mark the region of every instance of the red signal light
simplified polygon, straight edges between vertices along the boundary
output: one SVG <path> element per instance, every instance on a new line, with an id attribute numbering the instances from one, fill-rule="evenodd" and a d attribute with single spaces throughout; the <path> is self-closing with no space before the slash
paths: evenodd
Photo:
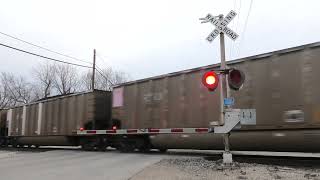
<path id="1" fill-rule="evenodd" d="M 212 71 L 208 71 L 210 72 L 207 72 L 203 75 L 202 80 L 203 85 L 209 89 L 209 91 L 213 91 L 217 88 L 219 83 L 219 79 L 218 75 L 214 72 Z"/>
<path id="2" fill-rule="evenodd" d="M 117 126 L 112 126 L 112 130 L 117 130 Z"/>
<path id="3" fill-rule="evenodd" d="M 229 71 L 228 78 L 228 83 L 230 88 L 234 90 L 239 90 L 242 86 L 245 80 L 245 75 L 241 70 L 235 69 L 233 69 Z"/>
<path id="4" fill-rule="evenodd" d="M 84 131 L 84 128 L 82 127 L 81 126 L 80 131 Z"/>

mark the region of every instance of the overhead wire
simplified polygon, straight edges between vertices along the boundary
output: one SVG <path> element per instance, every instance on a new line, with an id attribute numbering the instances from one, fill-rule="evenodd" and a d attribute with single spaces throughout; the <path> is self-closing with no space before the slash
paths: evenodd
<path id="1" fill-rule="evenodd" d="M 53 53 L 69 58 L 74 60 L 90 64 L 92 64 L 92 63 L 87 61 L 76 58 L 69 55 L 68 55 L 55 51 L 49 49 L 35 44 L 24 40 L 8 34 L 3 32 L 0 32 L 0 34 L 7 36 L 11 38 L 22 42 L 33 46 L 39 48 L 50 52 Z"/>
<path id="2" fill-rule="evenodd" d="M 235 27 L 234 27 L 236 32 L 239 30 L 240 22 L 241 6 L 242 8 L 241 1 L 242 0 L 239 0 L 239 10 L 237 7 L 237 13 L 238 11 L 237 17 L 237 21 Z M 232 44 L 232 48 L 231 52 L 232 50 L 231 56 L 233 56 L 235 51 L 237 51 L 236 44 L 236 42 L 235 42 L 233 43 Z"/>
<path id="3" fill-rule="evenodd" d="M 56 59 L 41 55 L 31 52 L 21 49 L 15 47 L 0 43 L 0 47 L 1 46 L 15 50 L 21 52 L 39 57 L 57 62 L 82 67 L 88 68 L 92 68 L 92 67 L 84 65 L 68 62 L 61 60 Z M 34 44 L 16 37 L 10 35 L 2 32 L 0 32 L 0 34 L 2 34 L 9 37 L 20 41 L 25 43 L 53 53 L 75 60 L 91 64 L 94 64 L 71 56 L 57 52 L 41 46 Z M 96 65 L 96 71 L 103 77 L 112 85 L 115 85 L 103 74 L 103 70 Z M 104 59 L 101 56 L 97 55 L 100 59 L 106 63 Z"/>
<path id="4" fill-rule="evenodd" d="M 109 80 L 110 79 L 105 76 L 100 68 L 96 67 L 96 69 L 95 70 L 103 77 L 112 85 L 114 85 L 114 83 Z"/>
<path id="5" fill-rule="evenodd" d="M 108 64 L 109 60 L 108 62 L 105 58 L 109 59 L 111 57 L 105 56 L 99 52 L 96 53 L 98 54 L 96 54 L 99 59 L 100 57 L 100 60 L 108 67 L 112 67 L 112 66 L 109 62 Z M 128 64 L 124 64 L 118 61 L 117 60 L 117 64 L 122 67 L 126 67 L 127 65 Z"/>
<path id="6" fill-rule="evenodd" d="M 95 69 L 103 78 L 105 78 L 107 81 L 108 82 L 112 85 L 114 85 L 114 83 L 113 83 L 108 79 L 110 78 L 108 78 L 103 74 L 103 70 L 97 66 L 97 63 Z M 99 54 L 99 52 L 97 52 L 96 55 L 98 58 L 99 59 L 103 61 L 104 63 L 105 61 Z"/>
<path id="7" fill-rule="evenodd" d="M 0 47 L 1 46 L 12 49 L 18 51 L 28 54 L 32 55 L 46 59 L 61 63 L 63 63 L 76 66 L 88 68 L 92 68 L 92 67 L 84 65 L 68 62 L 61 60 L 53 58 L 48 57 L 46 56 L 40 55 L 35 53 L 20 49 L 15 47 L 0 43 Z"/>
<path id="8" fill-rule="evenodd" d="M 100 59 L 103 64 L 107 67 L 108 67 L 108 64 L 106 60 L 100 56 L 98 52 L 97 51 L 96 55 L 98 58 L 96 59 Z"/>
<path id="9" fill-rule="evenodd" d="M 239 57 L 241 50 L 241 45 L 245 37 L 245 34 L 248 22 L 249 17 L 251 12 L 253 1 L 254 0 L 251 0 L 250 2 L 249 11 L 248 9 L 248 14 L 247 14 L 244 26 L 244 28 L 241 34 L 243 34 L 240 40 L 239 44 L 239 48 L 237 56 L 238 55 Z"/>
<path id="10" fill-rule="evenodd" d="M 97 66 L 97 63 L 96 65 L 96 69 L 99 74 L 103 77 L 111 84 L 113 84 L 105 75 L 104 77 L 103 70 Z M 96 55 L 98 58 L 99 59 L 103 61 L 105 63 L 106 63 L 104 59 L 100 56 L 98 52 L 97 51 Z"/>
<path id="11" fill-rule="evenodd" d="M 228 57 L 229 61 L 232 57 L 231 58 L 232 52 L 232 43 L 230 43 L 229 46 L 229 59 Z M 236 11 L 236 0 L 233 0 L 233 10 Z M 235 21 L 232 22 L 232 27 L 234 28 Z"/>

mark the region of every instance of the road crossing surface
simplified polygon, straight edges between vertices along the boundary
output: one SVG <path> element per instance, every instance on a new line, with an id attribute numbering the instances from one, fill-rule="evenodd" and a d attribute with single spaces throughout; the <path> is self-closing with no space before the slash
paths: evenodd
<path id="1" fill-rule="evenodd" d="M 79 180 L 83 179 L 98 180 L 104 179 L 105 180 L 111 179 L 116 180 L 128 179 L 142 170 L 146 167 L 158 162 L 165 156 L 163 155 L 132 153 L 128 154 L 115 151 L 107 152 L 90 152 L 75 150 L 50 150 L 52 151 L 39 152 L 21 151 L 17 152 L 7 151 L 0 151 L 0 169 L 1 179 L 14 180 L 73 180 Z"/>

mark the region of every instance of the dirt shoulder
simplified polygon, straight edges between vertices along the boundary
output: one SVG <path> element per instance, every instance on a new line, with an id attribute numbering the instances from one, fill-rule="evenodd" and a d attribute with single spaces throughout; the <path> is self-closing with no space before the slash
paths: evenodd
<path id="1" fill-rule="evenodd" d="M 201 180 L 208 179 L 212 180 L 231 179 L 263 179 L 267 180 L 272 179 L 282 179 L 286 180 L 299 179 L 315 179 L 320 180 L 320 168 L 311 164 L 310 166 L 306 166 L 298 161 L 295 164 L 291 162 L 289 167 L 280 164 L 287 164 L 285 161 L 279 160 L 280 163 L 272 164 L 265 163 L 266 160 L 261 160 L 261 164 L 259 159 L 255 162 L 236 162 L 231 166 L 223 166 L 221 160 L 207 160 L 201 157 L 189 158 L 191 157 L 177 157 L 179 158 L 165 159 L 160 161 L 160 162 L 150 166 L 131 178 L 131 180 Z"/>

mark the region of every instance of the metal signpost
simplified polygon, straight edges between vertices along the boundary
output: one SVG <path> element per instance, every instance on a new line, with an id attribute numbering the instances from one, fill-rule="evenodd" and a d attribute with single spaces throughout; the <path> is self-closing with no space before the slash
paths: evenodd
<path id="1" fill-rule="evenodd" d="M 220 114 L 219 125 L 223 125 L 223 127 L 218 127 L 214 128 L 215 133 L 220 132 L 224 133 L 223 138 L 224 139 L 225 151 L 223 154 L 223 161 L 226 165 L 232 163 L 232 154 L 230 153 L 229 138 L 229 132 L 235 125 L 239 123 L 238 113 L 233 113 L 233 116 L 229 114 L 227 118 L 225 117 L 226 113 L 225 106 L 230 107 L 235 101 L 230 102 L 229 92 L 227 79 L 225 74 L 227 73 L 220 73 L 220 79 L 221 83 L 219 83 L 220 89 Z M 238 14 L 232 10 L 224 17 L 222 14 L 218 16 L 214 16 L 209 14 L 204 18 L 199 19 L 203 21 L 200 23 L 206 23 L 210 22 L 212 24 L 216 27 L 209 35 L 206 40 L 211 43 L 220 33 L 220 44 L 221 62 L 220 71 L 225 72 L 226 69 L 225 50 L 224 33 L 235 42 L 239 35 L 226 26 L 234 19 L 234 17 Z M 225 120 L 229 120 L 226 124 Z M 215 125 L 214 123 L 210 125 Z M 225 101 L 227 102 L 225 105 Z"/>

